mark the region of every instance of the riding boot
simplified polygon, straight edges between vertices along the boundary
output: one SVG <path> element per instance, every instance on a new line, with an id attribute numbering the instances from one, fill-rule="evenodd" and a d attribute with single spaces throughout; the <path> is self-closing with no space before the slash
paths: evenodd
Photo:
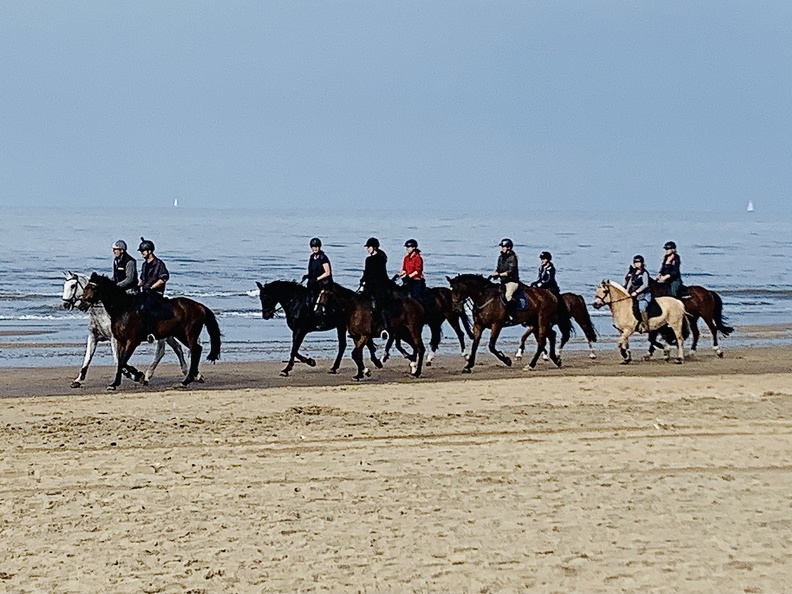
<path id="1" fill-rule="evenodd" d="M 382 326 L 382 331 L 380 335 L 381 339 L 386 341 L 390 338 L 389 329 L 388 316 L 384 309 L 380 311 L 381 322 Z"/>
<path id="2" fill-rule="evenodd" d="M 513 297 L 512 299 L 506 302 L 507 323 L 516 323 L 515 319 L 517 311 L 517 305 L 516 301 Z"/>
<path id="3" fill-rule="evenodd" d="M 640 333 L 649 332 L 649 317 L 647 311 L 641 311 L 641 320 L 638 325 L 637 330 Z"/>

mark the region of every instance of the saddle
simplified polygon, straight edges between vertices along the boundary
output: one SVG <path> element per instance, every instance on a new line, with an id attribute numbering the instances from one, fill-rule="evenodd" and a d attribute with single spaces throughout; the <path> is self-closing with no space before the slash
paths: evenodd
<path id="1" fill-rule="evenodd" d="M 159 293 L 155 291 L 146 291 L 140 294 L 139 309 L 143 314 L 153 320 L 157 321 L 170 319 L 174 316 L 173 306 L 170 300 Z"/>
<path id="2" fill-rule="evenodd" d="M 662 316 L 662 310 L 656 300 L 652 300 L 647 307 L 647 315 L 649 319 L 656 317 Z M 633 300 L 633 313 L 636 319 L 636 322 L 642 322 L 641 318 L 639 304 L 638 300 Z"/>
<path id="3" fill-rule="evenodd" d="M 513 295 L 512 300 L 516 306 L 514 311 L 523 311 L 528 309 L 528 299 L 522 286 L 520 286 Z M 508 308 L 508 303 L 505 298 L 505 286 L 501 284 L 500 296 L 502 304 Z"/>

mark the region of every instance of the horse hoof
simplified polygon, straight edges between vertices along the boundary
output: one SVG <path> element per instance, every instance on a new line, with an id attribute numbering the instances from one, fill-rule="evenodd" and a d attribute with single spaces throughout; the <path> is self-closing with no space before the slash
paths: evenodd
<path id="1" fill-rule="evenodd" d="M 561 368 L 562 366 L 562 360 L 559 358 L 555 361 L 554 362 L 557 368 Z"/>
<path id="2" fill-rule="evenodd" d="M 366 377 L 371 377 L 371 370 L 368 368 L 364 368 L 363 372 Z"/>
<path id="3" fill-rule="evenodd" d="M 724 352 L 722 351 L 717 351 L 716 353 L 719 358 L 724 358 Z"/>
<path id="4" fill-rule="evenodd" d="M 387 361 L 390 357 L 389 353 L 386 352 L 383 356 L 381 360 L 383 363 Z"/>
<path id="5" fill-rule="evenodd" d="M 507 357 L 504 357 L 504 362 L 507 367 L 511 367 L 512 366 L 512 362 L 511 358 Z"/>
<path id="6" fill-rule="evenodd" d="M 316 365 L 316 361 L 312 358 L 308 358 L 306 362 L 306 364 L 310 367 L 315 367 Z"/>
<path id="7" fill-rule="evenodd" d="M 592 352 L 589 354 L 589 358 L 592 359 L 596 359 L 596 354 Z"/>
<path id="8" fill-rule="evenodd" d="M 77 381 L 73 381 L 70 385 L 71 388 L 77 388 L 81 387 L 81 382 Z"/>
<path id="9" fill-rule="evenodd" d="M 358 375 L 353 376 L 353 379 L 357 381 L 358 381 L 362 380 L 364 376 L 362 374 L 358 374 Z"/>
<path id="10" fill-rule="evenodd" d="M 543 354 L 542 356 L 542 360 L 545 361 L 551 360 L 547 354 Z"/>
<path id="11" fill-rule="evenodd" d="M 205 380 L 203 376 L 200 376 L 195 380 L 199 383 L 204 384 L 205 382 Z"/>
<path id="12" fill-rule="evenodd" d="M 650 361 L 651 359 L 651 355 L 644 355 L 643 358 L 644 361 Z"/>
<path id="13" fill-rule="evenodd" d="M 427 359 L 424 364 L 426 367 L 432 366 L 432 361 L 431 359 Z"/>
<path id="14" fill-rule="evenodd" d="M 619 363 L 622 365 L 626 365 L 631 363 L 631 359 L 624 359 Z"/>
<path id="15" fill-rule="evenodd" d="M 462 373 L 465 373 L 470 374 L 471 372 L 471 368 L 467 367 L 465 367 L 462 369 Z"/>
<path id="16" fill-rule="evenodd" d="M 684 361 L 680 358 L 676 358 L 675 360 L 675 364 L 682 364 L 683 362 Z"/>
<path id="17" fill-rule="evenodd" d="M 337 373 L 337 369 L 330 369 L 327 373 L 329 374 L 336 375 Z"/>
<path id="18" fill-rule="evenodd" d="M 144 378 L 140 383 L 143 386 L 149 386 L 149 382 L 148 380 Z"/>
<path id="19" fill-rule="evenodd" d="M 106 386 L 106 391 L 114 391 L 116 390 L 116 386 L 111 384 L 111 385 Z"/>
<path id="20" fill-rule="evenodd" d="M 285 370 L 284 370 L 280 372 L 280 376 L 283 377 L 287 377 L 289 376 L 289 372 Z"/>

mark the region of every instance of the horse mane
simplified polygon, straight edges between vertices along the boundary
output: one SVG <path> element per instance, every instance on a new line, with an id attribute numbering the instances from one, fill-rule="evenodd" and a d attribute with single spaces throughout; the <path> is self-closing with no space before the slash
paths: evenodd
<path id="1" fill-rule="evenodd" d="M 303 291 L 307 290 L 303 285 L 298 282 L 294 280 L 273 280 L 266 284 L 266 286 L 271 287 L 276 290 L 281 289 L 289 289 L 298 290 L 302 289 Z"/>
<path id="2" fill-rule="evenodd" d="M 606 279 L 601 282 L 607 285 L 619 292 L 625 296 L 629 296 L 628 292 L 624 286 L 617 282 Z"/>
<path id="3" fill-rule="evenodd" d="M 472 273 L 464 273 L 458 275 L 450 280 L 454 281 L 467 282 L 471 281 L 480 283 L 485 284 L 491 284 L 489 279 L 480 274 Z"/>
<path id="4" fill-rule="evenodd" d="M 329 288 L 339 293 L 341 297 L 349 299 L 350 298 L 359 297 L 360 295 L 356 292 L 333 281 Z"/>

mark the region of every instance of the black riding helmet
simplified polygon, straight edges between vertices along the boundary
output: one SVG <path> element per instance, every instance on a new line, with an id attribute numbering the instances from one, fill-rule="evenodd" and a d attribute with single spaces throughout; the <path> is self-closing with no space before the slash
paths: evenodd
<path id="1" fill-rule="evenodd" d="M 147 240 L 141 237 L 141 242 L 138 249 L 139 252 L 148 251 L 155 252 L 155 245 L 151 240 Z"/>
<path id="2" fill-rule="evenodd" d="M 638 254 L 633 257 L 633 262 L 641 262 L 643 265 L 645 262 L 644 258 L 642 255 Z"/>
<path id="3" fill-rule="evenodd" d="M 663 249 L 672 249 L 676 250 L 677 248 L 676 244 L 672 241 L 669 241 L 664 244 Z"/>
<path id="4" fill-rule="evenodd" d="M 513 244 L 512 240 L 508 238 L 503 238 L 499 244 L 501 248 L 502 247 L 513 248 Z"/>
<path id="5" fill-rule="evenodd" d="M 371 247 L 377 249 L 380 247 L 380 243 L 378 239 L 374 237 L 370 237 L 365 243 L 365 247 Z"/>
<path id="6" fill-rule="evenodd" d="M 321 248 L 322 247 L 322 243 L 320 239 L 316 237 L 315 237 L 310 240 L 310 247 L 317 247 Z"/>
<path id="7" fill-rule="evenodd" d="M 544 251 L 540 253 L 540 259 L 544 259 L 550 261 L 552 261 L 552 255 L 549 251 Z"/>
<path id="8" fill-rule="evenodd" d="M 417 240 L 413 239 L 409 239 L 405 242 L 404 247 L 410 247 L 417 248 L 418 244 Z"/>

